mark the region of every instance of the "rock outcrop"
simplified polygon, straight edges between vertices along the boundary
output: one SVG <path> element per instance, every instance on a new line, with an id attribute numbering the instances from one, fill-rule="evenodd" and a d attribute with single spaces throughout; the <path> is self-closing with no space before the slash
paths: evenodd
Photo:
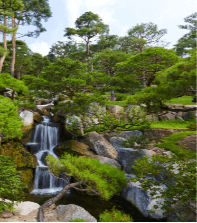
<path id="1" fill-rule="evenodd" d="M 91 150 L 95 151 L 98 155 L 114 159 L 116 159 L 118 158 L 118 154 L 115 148 L 101 135 L 94 131 L 87 134 L 84 138 L 84 143 L 88 145 Z"/>
<path id="2" fill-rule="evenodd" d="M 74 219 L 78 218 L 83 219 L 87 222 L 97 222 L 97 220 L 88 212 L 83 208 L 79 206 L 72 204 L 68 204 L 70 205 L 60 205 L 56 207 L 58 219 L 59 220 L 63 222 L 69 222 Z"/>

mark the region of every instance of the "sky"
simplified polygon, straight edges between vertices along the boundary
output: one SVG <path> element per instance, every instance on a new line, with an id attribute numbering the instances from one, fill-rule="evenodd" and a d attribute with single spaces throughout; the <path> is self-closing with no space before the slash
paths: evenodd
<path id="1" fill-rule="evenodd" d="M 167 34 L 161 39 L 163 39 L 170 43 L 168 48 L 172 48 L 182 36 L 189 31 L 180 29 L 178 26 L 184 24 L 184 18 L 195 12 L 197 8 L 197 0 L 120 0 L 49 0 L 49 4 L 51 8 L 52 16 L 47 22 L 42 22 L 47 31 L 40 34 L 38 38 L 29 37 L 17 38 L 24 41 L 25 41 L 30 49 L 34 52 L 42 54 L 43 56 L 48 54 L 51 46 L 58 41 L 64 41 L 68 40 L 64 36 L 64 29 L 68 27 L 75 28 L 75 21 L 84 13 L 90 11 L 99 15 L 105 24 L 109 25 L 110 30 L 109 34 L 111 35 L 126 36 L 129 29 L 141 23 L 146 23 L 151 22 L 158 25 L 158 29 L 167 29 Z M 20 33 L 26 33 L 36 28 L 32 26 L 21 26 L 18 31 Z"/>

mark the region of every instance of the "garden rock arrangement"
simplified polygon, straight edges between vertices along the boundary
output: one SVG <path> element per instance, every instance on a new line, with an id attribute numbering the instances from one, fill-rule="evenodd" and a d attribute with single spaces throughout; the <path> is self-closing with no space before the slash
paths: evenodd
<path id="1" fill-rule="evenodd" d="M 86 223 L 87 222 L 97 222 L 97 220 L 88 212 L 83 208 L 79 206 L 72 204 L 68 204 L 70 205 L 60 205 L 56 207 L 58 219 L 59 220 L 63 222 L 68 222 L 75 219 L 84 219 Z"/>
<path id="2" fill-rule="evenodd" d="M 154 198 L 150 195 L 151 191 L 152 190 L 148 190 L 146 193 L 144 190 L 143 191 L 139 182 L 129 182 L 127 187 L 123 189 L 122 194 L 123 198 L 138 208 L 142 214 L 146 217 L 152 218 L 160 220 L 164 218 L 164 212 L 161 208 L 161 206 L 160 204 L 158 209 L 154 209 L 154 205 L 157 205 L 157 202 L 164 202 L 164 200 L 162 199 L 152 199 Z M 167 186 L 163 185 L 161 185 L 160 189 L 166 190 L 167 188 Z M 125 176 L 130 177 L 134 177 L 136 176 L 132 174 L 128 174 Z M 147 211 L 154 210 L 155 212 L 156 213 L 151 213 Z"/>

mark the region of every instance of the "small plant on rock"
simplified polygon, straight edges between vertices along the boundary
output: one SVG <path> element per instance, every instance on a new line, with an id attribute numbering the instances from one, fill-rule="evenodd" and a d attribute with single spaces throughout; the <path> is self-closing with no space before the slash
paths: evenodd
<path id="1" fill-rule="evenodd" d="M 143 135 L 138 136 L 132 135 L 134 136 L 130 136 L 130 138 L 129 138 L 123 142 L 123 146 L 125 146 L 127 148 L 141 149 L 147 147 L 148 144 L 150 140 L 150 138 L 147 138 Z"/>

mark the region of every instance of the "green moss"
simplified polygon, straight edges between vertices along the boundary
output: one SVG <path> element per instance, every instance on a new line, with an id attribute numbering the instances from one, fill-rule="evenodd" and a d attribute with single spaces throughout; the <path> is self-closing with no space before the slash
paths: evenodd
<path id="1" fill-rule="evenodd" d="M 17 166 L 17 168 L 35 168 L 37 164 L 36 157 L 32 155 L 27 151 L 26 151 L 24 147 L 21 143 L 15 142 L 11 142 L 6 144 L 1 148 L 0 153 L 0 155 L 3 155 L 12 157 L 15 162 L 16 162 Z"/>
<path id="2" fill-rule="evenodd" d="M 17 169 L 18 172 L 21 172 L 23 182 L 24 182 L 27 188 L 27 192 L 30 192 L 33 188 L 33 170 L 31 169 L 24 169 L 20 170 L 22 169 Z"/>
<path id="3" fill-rule="evenodd" d="M 161 143 L 155 144 L 155 146 L 162 148 L 163 148 L 172 152 L 177 155 L 180 159 L 188 158 L 191 159 L 195 159 L 196 157 L 196 153 L 192 151 L 184 149 L 184 146 L 182 145 L 178 145 L 178 142 L 182 140 L 186 137 L 190 135 L 192 135 L 196 134 L 196 131 L 183 131 L 185 132 L 180 132 L 174 133 L 171 135 L 167 137 L 160 139 Z"/>

